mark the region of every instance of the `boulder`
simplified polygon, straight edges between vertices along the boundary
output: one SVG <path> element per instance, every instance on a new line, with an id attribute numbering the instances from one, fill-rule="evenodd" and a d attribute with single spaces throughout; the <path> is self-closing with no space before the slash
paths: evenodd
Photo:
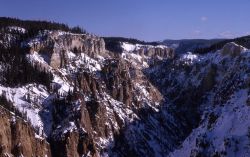
<path id="1" fill-rule="evenodd" d="M 221 51 L 221 54 L 224 55 L 229 55 L 233 57 L 236 56 L 240 55 L 242 51 L 246 50 L 246 48 L 244 48 L 244 47 L 233 42 L 231 42 L 226 44 L 225 44 Z"/>

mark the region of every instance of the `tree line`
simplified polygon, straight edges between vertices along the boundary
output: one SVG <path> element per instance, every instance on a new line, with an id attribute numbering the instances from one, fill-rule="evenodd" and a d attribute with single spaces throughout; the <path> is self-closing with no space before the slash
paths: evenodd
<path id="1" fill-rule="evenodd" d="M 53 79 L 53 75 L 49 72 L 48 73 L 45 69 L 41 69 L 38 65 L 33 65 L 27 61 L 26 57 L 26 53 L 29 52 L 27 48 L 23 48 L 17 45 L 14 46 L 6 48 L 2 46 L 0 46 L 0 65 L 4 65 L 0 68 L 2 68 L 0 72 L 1 77 L 0 78 L 0 84 L 11 87 L 14 87 L 24 85 L 28 83 L 38 83 L 44 85 L 49 89 L 50 87 L 50 83 Z"/>
<path id="2" fill-rule="evenodd" d="M 68 25 L 60 23 L 49 21 L 44 21 L 26 20 L 22 20 L 15 18 L 4 17 L 0 17 L 0 29 L 4 29 L 10 26 L 15 26 L 20 27 L 26 29 L 26 31 L 23 35 L 22 33 L 23 38 L 28 38 L 33 37 L 38 34 L 39 31 L 44 30 L 60 30 L 73 33 L 81 33 L 85 34 L 86 32 L 86 30 L 85 30 L 79 26 L 73 27 L 69 27 Z"/>
<path id="3" fill-rule="evenodd" d="M 150 45 L 156 46 L 160 44 L 157 42 L 149 42 L 143 41 L 136 39 L 131 38 L 117 37 L 103 37 L 105 42 L 105 46 L 107 50 L 114 52 L 122 53 L 120 52 L 122 52 L 122 48 L 121 47 L 120 42 L 126 42 L 132 44 Z"/>
<path id="4" fill-rule="evenodd" d="M 243 46 L 249 49 L 250 47 L 250 34 L 249 36 L 245 36 L 233 39 L 227 39 L 214 44 L 208 47 L 199 48 L 194 51 L 194 53 L 205 54 L 203 53 L 214 52 L 217 50 L 222 49 L 224 45 L 230 42 L 235 42 L 235 43 Z"/>

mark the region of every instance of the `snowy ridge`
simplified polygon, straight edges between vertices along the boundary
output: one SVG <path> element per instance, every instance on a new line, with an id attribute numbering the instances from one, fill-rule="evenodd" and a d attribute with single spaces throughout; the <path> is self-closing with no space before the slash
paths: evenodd
<path id="1" fill-rule="evenodd" d="M 123 42 L 121 43 L 121 47 L 122 47 L 124 51 L 131 52 L 141 49 L 148 48 L 162 48 L 160 49 L 168 48 L 167 46 L 163 45 L 156 45 L 158 46 L 148 45 L 135 44 L 131 44 L 127 42 Z"/>

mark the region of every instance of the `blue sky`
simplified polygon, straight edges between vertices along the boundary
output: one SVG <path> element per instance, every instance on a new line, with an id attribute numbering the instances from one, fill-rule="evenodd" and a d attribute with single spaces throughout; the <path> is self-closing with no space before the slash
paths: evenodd
<path id="1" fill-rule="evenodd" d="M 78 25 L 81 26 L 90 32 L 102 36 L 120 36 L 137 38 L 143 40 L 150 41 L 166 39 L 202 38 L 228 38 L 250 34 L 250 0 L 70 0 L 0 0 L 0 16 L 17 17 L 23 19 L 30 19 L 51 20 L 68 24 L 72 26 Z"/>

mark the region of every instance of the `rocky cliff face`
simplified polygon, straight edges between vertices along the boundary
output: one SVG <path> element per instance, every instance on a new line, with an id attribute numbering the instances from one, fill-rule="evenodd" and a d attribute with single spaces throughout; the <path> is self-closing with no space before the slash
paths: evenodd
<path id="1" fill-rule="evenodd" d="M 27 43 L 30 48 L 30 53 L 38 52 L 39 54 L 48 56 L 46 57 L 47 61 L 53 68 L 57 68 L 61 67 L 65 65 L 67 60 L 64 56 L 65 56 L 67 51 L 71 51 L 75 53 L 78 53 L 83 52 L 89 56 L 91 57 L 95 57 L 99 55 L 105 55 L 105 44 L 103 39 L 93 35 L 81 34 L 74 34 L 63 32 L 57 31 L 49 32 L 49 31 L 42 34 L 41 34 Z"/>
<path id="2" fill-rule="evenodd" d="M 157 57 L 164 58 L 173 58 L 174 56 L 174 51 L 173 49 L 166 46 L 160 45 L 156 46 L 148 45 L 132 44 L 124 42 L 125 43 L 121 43 L 121 46 L 123 50 L 129 52 L 139 55 L 144 58 L 144 57 L 157 58 Z"/>
<path id="3" fill-rule="evenodd" d="M 144 46 L 140 47 L 137 51 L 136 49 L 134 53 L 145 56 L 150 57 L 156 57 L 158 56 L 164 58 L 173 58 L 174 56 L 174 54 L 173 49 L 165 47 L 151 47 Z"/>
<path id="4" fill-rule="evenodd" d="M 40 137 L 36 135 L 32 127 L 27 124 L 22 118 L 18 117 L 17 117 L 12 113 L 1 107 L 0 110 L 0 117 L 1 115 L 0 122 L 1 127 L 0 132 L 0 156 L 23 156 L 27 157 L 40 156 L 45 156 L 50 157 L 51 153 L 49 144 L 45 139 Z"/>

